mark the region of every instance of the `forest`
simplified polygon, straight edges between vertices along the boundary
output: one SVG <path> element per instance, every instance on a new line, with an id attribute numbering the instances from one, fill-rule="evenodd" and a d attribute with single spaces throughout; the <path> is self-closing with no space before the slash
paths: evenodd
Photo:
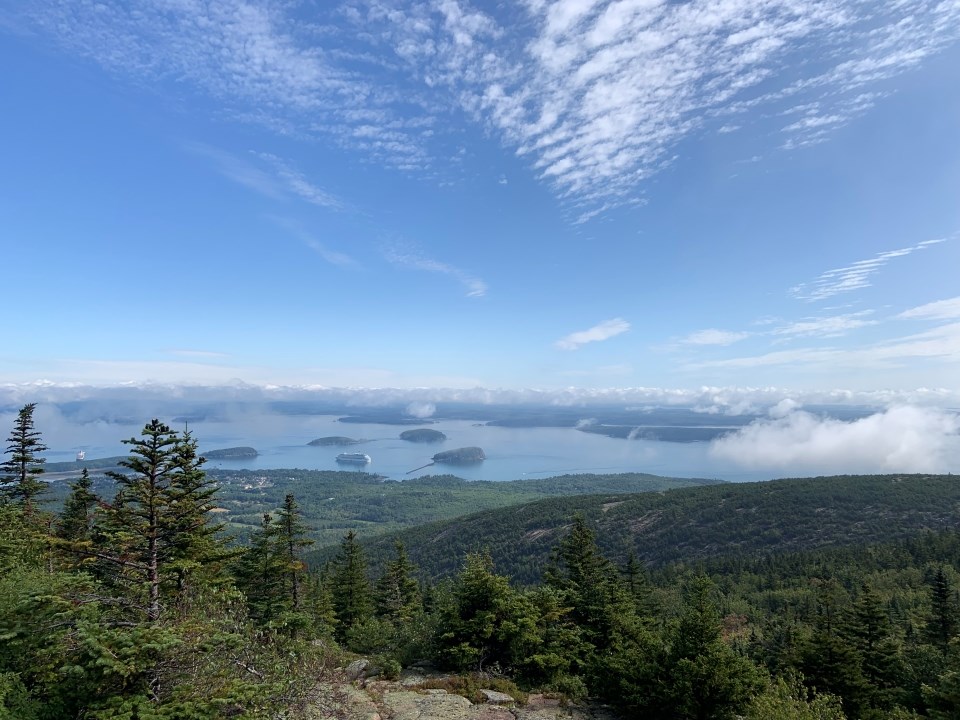
<path id="1" fill-rule="evenodd" d="M 543 562 L 517 564 L 523 571 L 512 577 L 476 532 L 453 552 L 458 566 L 448 572 L 426 572 L 414 563 L 413 535 L 393 537 L 382 559 L 371 565 L 369 548 L 351 527 L 332 552 L 306 562 L 314 540 L 297 496 L 288 491 L 239 539 L 220 522 L 220 484 L 205 472 L 194 436 L 153 420 L 126 442 L 130 454 L 96 487 L 87 471 L 73 481 L 57 513 L 47 507 L 42 438 L 29 403 L 17 414 L 0 472 L 0 718 L 43 720 L 58 718 L 297 718 L 319 708 L 323 717 L 337 717 L 338 700 L 323 680 L 354 656 L 368 657 L 384 678 L 422 660 L 463 677 L 463 688 L 480 675 L 522 693 L 536 688 L 575 703 L 589 697 L 606 701 L 626 717 L 678 720 L 817 720 L 960 717 L 960 608 L 957 591 L 960 544 L 951 476 L 792 480 L 750 491 L 722 485 L 629 495 L 553 498 L 517 507 L 544 527 L 544 508 L 565 516 L 551 528 Z M 648 524 L 652 516 L 662 523 L 657 546 L 646 554 L 601 536 L 611 527 Z M 671 555 L 655 548 L 678 543 L 696 522 L 705 523 L 712 552 Z M 868 532 L 848 532 L 843 543 L 813 544 L 790 540 L 854 525 L 862 508 L 869 508 Z M 724 550 L 723 533 L 760 539 Z M 500 530 L 493 524 L 486 539 L 495 548 Z M 750 492 L 771 498 L 760 504 Z"/>

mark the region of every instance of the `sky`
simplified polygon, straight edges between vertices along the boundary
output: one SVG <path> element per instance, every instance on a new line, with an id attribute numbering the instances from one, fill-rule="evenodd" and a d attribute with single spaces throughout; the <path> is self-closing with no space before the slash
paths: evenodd
<path id="1" fill-rule="evenodd" d="M 659 393 L 723 394 L 723 388 L 780 388 L 809 396 L 924 398 L 951 408 L 960 400 L 960 0 L 867 2 L 856 0 L 526 0 L 517 2 L 260 0 L 0 0 L 0 233 L 4 274 L 0 384 L 16 387 L 163 383 L 281 387 L 578 389 L 587 394 L 656 387 Z"/>

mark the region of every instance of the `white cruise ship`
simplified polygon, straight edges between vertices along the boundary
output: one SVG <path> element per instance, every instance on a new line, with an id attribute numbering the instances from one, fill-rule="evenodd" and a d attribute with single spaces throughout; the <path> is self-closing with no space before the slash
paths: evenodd
<path id="1" fill-rule="evenodd" d="M 366 464 L 370 463 L 372 460 L 369 455 L 362 453 L 342 453 L 336 456 L 336 461 L 339 463 Z"/>

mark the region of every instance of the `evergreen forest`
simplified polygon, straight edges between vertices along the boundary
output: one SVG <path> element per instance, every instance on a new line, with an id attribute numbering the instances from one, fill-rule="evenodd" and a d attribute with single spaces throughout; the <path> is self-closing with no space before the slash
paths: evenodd
<path id="1" fill-rule="evenodd" d="M 257 518 L 224 524 L 219 481 L 205 469 L 195 436 L 152 419 L 98 483 L 86 468 L 51 504 L 51 485 L 44 481 L 44 440 L 29 403 L 19 410 L 0 465 L 0 717 L 20 720 L 261 718 L 338 717 L 337 670 L 356 657 L 368 658 L 380 677 L 390 678 L 423 661 L 463 679 L 463 688 L 496 681 L 520 699 L 526 691 L 550 692 L 565 702 L 602 701 L 626 718 L 661 720 L 863 720 L 960 717 L 960 536 L 953 476 L 791 480 L 751 489 L 717 485 L 632 494 L 615 487 L 598 487 L 593 495 L 528 502 L 368 541 L 359 534 L 375 524 L 315 530 L 304 498 L 285 485 Z M 504 546 L 535 547 L 534 553 L 511 555 Z M 636 547 L 643 528 L 651 528 L 649 547 Z M 339 541 L 331 548 L 316 547 L 336 530 Z M 446 563 L 434 562 L 431 547 L 445 553 Z M 518 544 L 516 532 L 536 543 Z"/>

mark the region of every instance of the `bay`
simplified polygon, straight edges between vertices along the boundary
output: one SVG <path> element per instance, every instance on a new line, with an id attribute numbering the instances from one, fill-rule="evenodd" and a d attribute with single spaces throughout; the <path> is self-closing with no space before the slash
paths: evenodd
<path id="1" fill-rule="evenodd" d="M 441 420 L 425 426 L 444 433 L 448 439 L 438 443 L 413 443 L 399 439 L 400 432 L 413 426 L 337 422 L 339 416 L 323 415 L 300 416 L 243 414 L 225 421 L 203 421 L 189 425 L 202 451 L 248 445 L 260 453 L 256 458 L 232 460 L 210 460 L 206 467 L 221 469 L 268 469 L 291 468 L 327 470 L 365 470 L 394 480 L 448 473 L 470 480 L 499 481 L 547 477 L 560 474 L 641 472 L 681 477 L 717 478 L 732 481 L 762 480 L 772 476 L 767 472 L 743 469 L 711 456 L 709 442 L 682 443 L 611 438 L 570 428 L 520 428 L 489 426 L 476 421 Z M 62 443 L 46 454 L 50 461 L 70 460 L 81 449 L 88 459 L 126 454 L 121 439 L 139 434 L 142 425 L 98 422 L 79 424 L 57 434 Z M 468 446 L 482 447 L 487 460 L 471 465 L 434 465 L 423 467 L 435 452 Z M 329 436 L 344 436 L 367 441 L 346 447 L 307 445 L 313 439 Z M 365 466 L 338 464 L 335 458 L 340 452 L 363 452 L 373 460 Z"/>

